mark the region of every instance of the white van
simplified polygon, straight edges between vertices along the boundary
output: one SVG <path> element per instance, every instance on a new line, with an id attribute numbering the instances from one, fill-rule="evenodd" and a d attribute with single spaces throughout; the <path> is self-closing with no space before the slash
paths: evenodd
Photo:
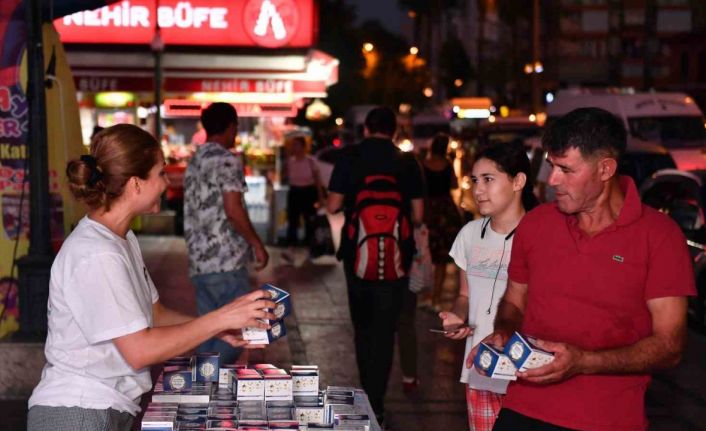
<path id="1" fill-rule="evenodd" d="M 575 109 L 585 107 L 597 107 L 607 110 L 622 119 L 629 135 L 628 143 L 630 147 L 632 141 L 650 142 L 662 145 L 669 151 L 680 170 L 706 169 L 706 132 L 703 114 L 692 98 L 683 93 L 626 93 L 613 90 L 577 89 L 559 90 L 553 102 L 547 106 L 547 120 L 548 124 L 559 117 Z"/>

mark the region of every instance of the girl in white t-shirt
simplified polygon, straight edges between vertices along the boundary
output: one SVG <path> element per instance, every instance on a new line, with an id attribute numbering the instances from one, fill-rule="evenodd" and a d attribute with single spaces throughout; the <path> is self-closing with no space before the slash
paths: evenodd
<path id="1" fill-rule="evenodd" d="M 40 381 L 29 400 L 28 427 L 29 431 L 123 430 L 130 430 L 139 407 L 141 395 L 152 388 L 149 366 L 186 352 L 216 335 L 237 347 L 246 344 L 231 331 L 250 326 L 264 327 L 256 318 L 275 318 L 264 309 L 275 307 L 267 292 L 259 290 L 242 297 L 219 309 L 198 318 L 181 314 L 162 305 L 142 258 L 137 239 L 129 227 L 137 215 L 159 212 L 161 195 L 169 184 L 164 171 L 164 159 L 158 143 L 150 134 L 133 125 L 122 124 L 105 129 L 92 138 L 90 153 L 68 163 L 67 176 L 72 194 L 88 207 L 87 214 L 66 239 L 51 267 L 48 308 L 48 334 L 45 347 L 46 364 Z"/>
<path id="2" fill-rule="evenodd" d="M 501 406 L 502 399 L 506 391 L 507 381 L 491 379 L 471 369 L 470 351 L 481 341 L 493 332 L 493 326 L 498 304 L 506 289 L 508 264 L 510 259 L 513 234 L 525 212 L 535 206 L 537 202 L 532 190 L 529 161 L 523 147 L 518 144 L 497 144 L 481 149 L 472 168 L 473 195 L 482 218 L 470 222 L 464 226 L 457 236 L 449 254 L 460 269 L 460 293 L 451 311 L 439 313 L 444 329 L 460 328 L 446 336 L 453 339 L 466 339 L 465 359 L 460 380 L 467 385 L 467 399 L 469 426 L 471 431 L 491 430 Z"/>

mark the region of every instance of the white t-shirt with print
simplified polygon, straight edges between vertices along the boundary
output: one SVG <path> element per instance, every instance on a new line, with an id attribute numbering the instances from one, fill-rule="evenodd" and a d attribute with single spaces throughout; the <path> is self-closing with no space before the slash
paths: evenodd
<path id="1" fill-rule="evenodd" d="M 234 229 L 226 214 L 223 199 L 223 192 L 240 192 L 244 194 L 247 190 L 242 161 L 222 145 L 212 142 L 207 142 L 199 147 L 189 162 L 184 179 L 184 235 L 189 253 L 189 276 L 238 270 L 249 262 L 251 248 L 244 238 Z"/>
<path id="2" fill-rule="evenodd" d="M 130 230 L 124 240 L 103 225 L 85 216 L 63 244 L 51 268 L 48 308 L 48 333 L 45 349 L 47 363 L 43 370 L 41 380 L 29 400 L 29 407 L 36 405 L 105 409 L 110 408 L 135 415 L 139 410 L 140 395 L 150 390 L 152 384 L 149 367 L 138 370 L 131 368 L 111 340 L 152 326 L 152 306 L 158 299 L 158 294 L 144 264 L 136 237 Z"/>
<path id="3" fill-rule="evenodd" d="M 467 383 L 471 388 L 505 394 L 508 382 L 503 380 L 491 379 L 465 366 L 465 360 L 472 348 L 493 332 L 495 318 L 498 304 L 505 292 L 507 284 L 507 270 L 511 255 L 512 237 L 506 240 L 507 234 L 500 234 L 493 231 L 489 223 L 486 228 L 484 237 L 481 239 L 481 231 L 488 219 L 484 218 L 472 221 L 465 225 L 456 237 L 449 254 L 458 267 L 466 271 L 469 288 L 469 304 L 468 323 L 475 326 L 474 334 L 467 338 L 460 382 Z"/>

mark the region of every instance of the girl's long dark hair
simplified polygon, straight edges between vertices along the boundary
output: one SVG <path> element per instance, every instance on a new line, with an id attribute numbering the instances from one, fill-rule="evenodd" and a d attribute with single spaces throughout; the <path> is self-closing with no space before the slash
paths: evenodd
<path id="1" fill-rule="evenodd" d="M 483 158 L 493 161 L 499 170 L 514 178 L 519 173 L 524 173 L 527 179 L 521 195 L 522 204 L 525 210 L 529 211 L 539 204 L 539 202 L 533 192 L 534 185 L 530 162 L 525 149 L 522 143 L 516 142 L 510 143 L 498 143 L 487 145 L 480 149 L 476 156 L 476 160 Z"/>

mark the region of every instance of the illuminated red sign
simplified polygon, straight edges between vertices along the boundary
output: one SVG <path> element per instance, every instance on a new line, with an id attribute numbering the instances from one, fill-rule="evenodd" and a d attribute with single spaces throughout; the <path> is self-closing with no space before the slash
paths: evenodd
<path id="1" fill-rule="evenodd" d="M 311 47 L 315 42 L 315 11 L 314 0 L 192 0 L 188 1 L 172 0 L 159 0 L 159 8 L 156 0 L 125 0 L 95 10 L 83 11 L 55 20 L 54 24 L 64 43 L 150 44 L 153 39 L 156 25 L 158 20 L 163 42 L 170 45 L 229 46 L 258 46 L 270 48 L 283 47 Z"/>

